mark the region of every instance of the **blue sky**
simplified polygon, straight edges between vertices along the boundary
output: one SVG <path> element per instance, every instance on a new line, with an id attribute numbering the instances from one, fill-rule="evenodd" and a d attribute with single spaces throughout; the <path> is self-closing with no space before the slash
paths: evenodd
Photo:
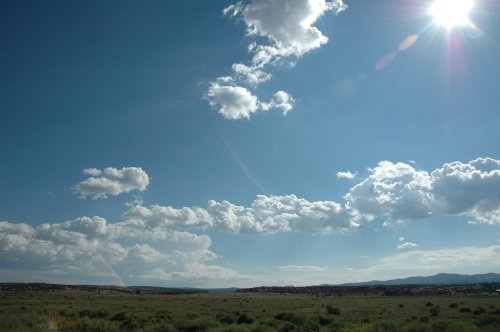
<path id="1" fill-rule="evenodd" d="M 450 27 L 438 23 L 440 17 L 429 14 L 434 1 L 413 0 L 343 1 L 310 0 L 174 1 L 0 1 L 0 281 L 30 281 L 208 287 L 337 283 L 449 272 L 468 273 L 500 272 L 500 84 L 500 5 L 492 0 L 475 0 L 465 19 Z M 461 0 L 445 12 L 455 13 Z"/>

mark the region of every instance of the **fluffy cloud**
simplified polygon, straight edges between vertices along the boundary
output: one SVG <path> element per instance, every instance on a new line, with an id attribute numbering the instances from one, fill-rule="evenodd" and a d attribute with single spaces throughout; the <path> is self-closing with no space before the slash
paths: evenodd
<path id="1" fill-rule="evenodd" d="M 178 209 L 169 206 L 153 205 L 149 207 L 145 207 L 141 205 L 135 205 L 125 212 L 124 217 L 126 218 L 129 225 L 133 224 L 142 226 L 150 229 L 159 228 L 165 228 L 171 230 L 175 230 L 184 229 L 192 227 L 211 227 L 213 224 L 212 218 L 205 209 L 196 207 L 185 207 Z"/>
<path id="2" fill-rule="evenodd" d="M 295 102 L 294 98 L 288 93 L 284 91 L 279 91 L 274 94 L 272 99 L 269 102 L 265 103 L 261 103 L 261 106 L 262 110 L 266 111 L 272 109 L 281 109 L 283 114 L 284 115 L 285 115 L 291 110 L 292 110 Z"/>
<path id="3" fill-rule="evenodd" d="M 355 178 L 357 174 L 349 171 L 345 171 L 345 172 L 340 171 L 336 173 L 337 178 L 340 178 L 351 179 L 351 180 Z"/>
<path id="4" fill-rule="evenodd" d="M 254 87 L 270 79 L 272 75 L 263 71 L 263 70 L 257 67 L 253 66 L 247 66 L 241 63 L 233 64 L 232 68 L 237 78 L 253 87 Z"/>
<path id="5" fill-rule="evenodd" d="M 230 80 L 226 78 L 219 78 L 216 82 L 212 82 L 207 92 L 205 97 L 208 101 L 210 106 L 215 109 L 226 119 L 234 120 L 246 118 L 247 120 L 254 113 L 261 111 L 267 111 L 273 109 L 281 109 L 284 115 L 292 109 L 295 101 L 291 95 L 283 91 L 277 91 L 269 102 L 262 102 L 245 87 L 237 86 Z"/>
<path id="6" fill-rule="evenodd" d="M 139 216 L 138 207 L 134 207 L 126 213 L 126 219 L 116 223 L 107 223 L 105 219 L 98 217 L 84 217 L 62 223 L 44 224 L 34 227 L 23 224 L 15 224 L 4 221 L 0 221 L 0 271 L 18 270 L 20 279 L 29 281 L 21 275 L 26 274 L 38 278 L 44 270 L 49 280 L 71 280 L 71 282 L 80 282 L 92 280 L 96 282 L 114 282 L 125 279 L 134 280 L 131 276 L 143 274 L 146 270 L 152 271 L 160 266 L 173 274 L 187 274 L 196 275 L 194 266 L 206 266 L 201 262 L 214 260 L 218 256 L 210 250 L 212 242 L 209 236 L 195 234 L 184 231 L 170 230 L 177 221 L 187 227 L 186 221 L 196 218 L 196 211 L 190 212 L 185 209 L 176 210 L 168 208 L 158 210 L 153 205 L 150 215 L 145 214 L 144 220 L 138 220 Z M 215 275 L 217 265 L 211 265 L 206 270 Z M 104 267 L 109 273 L 103 275 L 99 273 Z M 225 271 L 221 266 L 219 271 Z M 232 275 L 238 275 L 233 270 Z M 156 213 L 158 219 L 153 218 Z"/>
<path id="7" fill-rule="evenodd" d="M 367 178 L 352 188 L 345 196 L 347 207 L 357 211 L 364 219 L 371 220 L 378 217 L 386 218 L 388 222 L 419 219 L 435 216 L 450 215 L 465 215 L 473 218 L 476 222 L 494 224 L 500 224 L 500 161 L 489 158 L 478 158 L 467 163 L 457 162 L 446 164 L 430 173 L 416 169 L 408 164 L 385 161 L 379 163 Z"/>
<path id="8" fill-rule="evenodd" d="M 263 102 L 248 89 L 240 85 L 245 84 L 253 88 L 271 79 L 272 75 L 264 70 L 265 65 L 279 63 L 283 59 L 291 57 L 297 58 L 312 50 L 318 48 L 329 40 L 313 24 L 328 11 L 342 12 L 346 7 L 341 0 L 283 0 L 279 1 L 265 0 L 254 0 L 247 4 L 241 1 L 225 8 L 223 14 L 240 19 L 245 24 L 247 35 L 266 40 L 267 44 L 251 43 L 247 49 L 252 55 L 251 64 L 236 63 L 232 65 L 233 77 L 219 77 L 215 82 L 211 82 L 205 97 L 208 101 L 210 106 L 218 111 L 224 118 L 233 120 L 247 118 L 257 111 L 266 111 L 270 109 L 282 109 L 284 116 L 293 108 L 295 101 L 291 95 L 284 91 L 277 91 L 269 102 Z"/>
<path id="9" fill-rule="evenodd" d="M 225 229 L 233 232 L 252 233 L 295 232 L 323 232 L 342 231 L 358 227 L 356 217 L 336 202 L 328 201 L 321 201 L 311 202 L 293 195 L 281 196 L 272 196 L 258 195 L 249 208 L 235 205 L 227 201 L 217 202 L 212 200 L 208 202 L 208 211 L 214 219 L 215 227 Z"/>
<path id="10" fill-rule="evenodd" d="M 253 65 L 259 67 L 273 61 L 279 61 L 282 57 L 295 56 L 300 56 L 324 44 L 329 40 L 313 24 L 325 13 L 332 10 L 338 13 L 346 9 L 345 4 L 340 0 L 331 1 L 321 0 L 284 0 L 280 1 L 266 0 L 254 0 L 248 4 L 239 2 L 224 9 L 223 14 L 241 18 L 245 24 L 247 34 L 251 36 L 265 37 L 271 45 L 254 45 L 250 48 L 254 55 L 252 61 Z"/>
<path id="11" fill-rule="evenodd" d="M 127 167 L 120 169 L 109 167 L 101 171 L 101 170 L 93 168 L 84 169 L 83 174 L 91 176 L 74 186 L 74 192 L 81 198 L 93 198 L 91 199 L 106 198 L 108 194 L 115 196 L 123 193 L 127 193 L 134 190 L 144 191 L 148 185 L 150 180 L 146 172 L 139 167 Z"/>
<path id="12" fill-rule="evenodd" d="M 433 198 L 430 192 L 432 188 L 432 183 L 429 174 L 424 171 L 417 171 L 412 166 L 402 163 L 394 163 L 387 161 L 382 161 L 378 166 L 371 170 L 371 175 L 361 182 L 350 189 L 345 198 L 349 207 L 358 211 L 365 219 L 370 220 L 375 218 L 384 216 L 392 220 L 415 219 L 424 218 L 430 216 L 433 202 Z"/>

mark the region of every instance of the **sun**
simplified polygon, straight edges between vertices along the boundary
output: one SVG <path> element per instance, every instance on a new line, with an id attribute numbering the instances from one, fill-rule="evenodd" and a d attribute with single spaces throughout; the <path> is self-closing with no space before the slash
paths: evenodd
<path id="1" fill-rule="evenodd" d="M 449 29 L 458 26 L 462 26 L 466 25 L 470 23 L 469 15 L 474 5 L 472 0 L 435 0 L 431 6 L 429 12 L 434 18 L 435 22 L 439 25 L 444 26 Z"/>

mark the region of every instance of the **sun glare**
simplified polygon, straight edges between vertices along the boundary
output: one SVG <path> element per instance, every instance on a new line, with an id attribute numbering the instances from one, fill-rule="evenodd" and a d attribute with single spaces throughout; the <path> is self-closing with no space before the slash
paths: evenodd
<path id="1" fill-rule="evenodd" d="M 470 23 L 469 14 L 473 6 L 473 0 L 435 0 L 430 9 L 430 13 L 434 18 L 435 22 L 440 25 L 444 26 L 450 29 L 456 26 L 461 26 L 466 25 Z"/>

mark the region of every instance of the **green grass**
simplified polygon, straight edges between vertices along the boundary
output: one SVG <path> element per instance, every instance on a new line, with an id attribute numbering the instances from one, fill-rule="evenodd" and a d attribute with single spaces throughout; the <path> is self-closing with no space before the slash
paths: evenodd
<path id="1" fill-rule="evenodd" d="M 410 331 L 414 332 L 453 331 L 500 331 L 500 297 L 496 296 L 338 296 L 326 297 L 306 295 L 234 293 L 220 293 L 177 295 L 150 295 L 113 292 L 90 292 L 73 290 L 11 292 L 1 291 L 0 296 L 0 331 L 210 331 L 329 331 L 358 332 Z"/>

